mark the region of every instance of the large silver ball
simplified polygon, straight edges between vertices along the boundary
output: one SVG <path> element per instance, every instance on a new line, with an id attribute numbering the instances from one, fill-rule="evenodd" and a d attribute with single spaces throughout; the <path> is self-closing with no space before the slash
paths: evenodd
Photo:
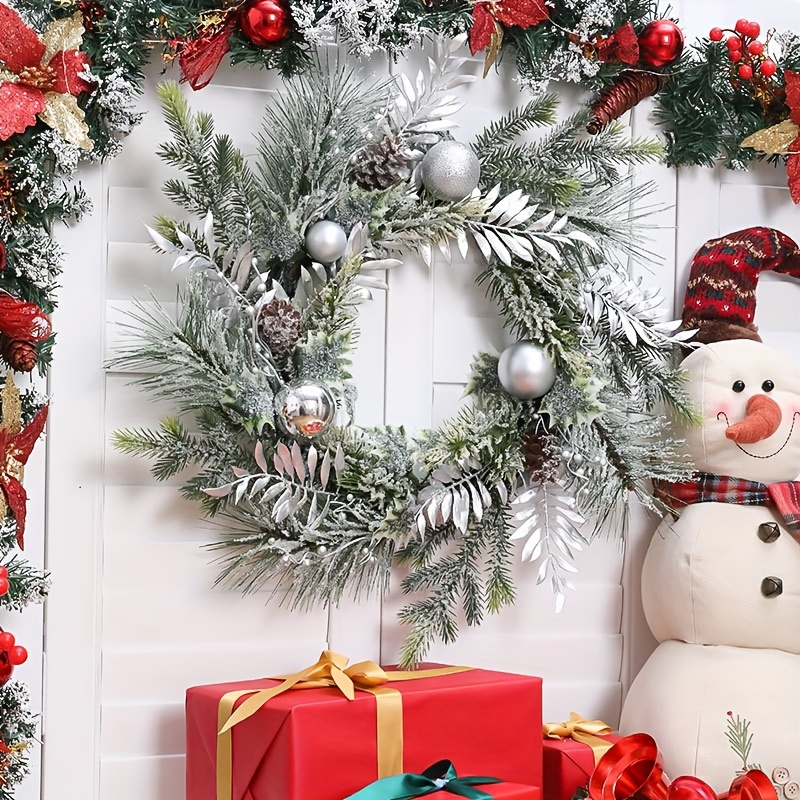
<path id="1" fill-rule="evenodd" d="M 331 392 L 323 385 L 317 382 L 308 380 L 298 380 L 283 386 L 276 394 L 274 400 L 275 415 L 279 425 L 285 432 L 293 436 L 315 437 L 325 431 L 333 421 L 336 411 L 336 402 Z"/>
<path id="2" fill-rule="evenodd" d="M 556 369 L 549 357 L 541 347 L 532 341 L 523 340 L 506 348 L 501 355 L 498 364 L 498 376 L 501 383 L 508 393 L 520 399 L 535 399 L 543 396 L 553 387 L 556 377 Z"/>
<path id="3" fill-rule="evenodd" d="M 480 161 L 471 148 L 464 144 L 449 140 L 438 143 L 427 152 L 421 163 L 421 178 L 426 190 L 439 199 L 450 201 L 459 201 L 466 197 L 477 187 L 480 177 Z"/>
<path id="4" fill-rule="evenodd" d="M 329 220 L 321 220 L 308 227 L 305 238 L 305 247 L 308 254 L 316 261 L 326 264 L 330 264 L 336 261 L 344 255 L 347 244 L 347 235 L 344 229 L 336 222 Z"/>

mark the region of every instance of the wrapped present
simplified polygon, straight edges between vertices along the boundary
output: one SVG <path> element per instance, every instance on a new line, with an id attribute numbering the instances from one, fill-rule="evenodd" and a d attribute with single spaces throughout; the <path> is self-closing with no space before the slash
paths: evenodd
<path id="1" fill-rule="evenodd" d="M 606 723 L 598 720 L 587 720 L 573 712 L 567 722 L 547 723 L 543 726 L 544 741 L 543 758 L 544 773 L 542 787 L 545 800 L 572 800 L 577 788 L 586 787 L 597 763 L 619 738 Z"/>
<path id="2" fill-rule="evenodd" d="M 443 800 L 448 795 L 455 795 L 473 800 L 539 800 L 539 787 L 505 783 L 498 778 L 482 776 L 471 776 L 459 777 L 451 761 L 443 760 L 432 765 L 420 774 L 406 773 L 378 780 L 345 800 L 414 800 L 425 797 L 431 797 Z"/>
<path id="3" fill-rule="evenodd" d="M 499 775 L 513 784 L 541 786 L 541 678 L 459 667 L 439 667 L 408 672 L 384 669 L 370 661 L 346 667 L 348 659 L 326 650 L 316 664 L 292 675 L 231 684 L 195 687 L 187 691 L 186 708 L 187 735 L 186 800 L 341 800 L 380 778 L 405 772 L 420 773 L 430 762 L 431 754 L 450 754 L 465 774 Z"/>

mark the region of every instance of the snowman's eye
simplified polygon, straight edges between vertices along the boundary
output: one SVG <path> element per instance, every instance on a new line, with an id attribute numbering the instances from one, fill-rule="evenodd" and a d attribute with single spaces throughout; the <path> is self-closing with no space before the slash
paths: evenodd
<path id="1" fill-rule="evenodd" d="M 737 393 L 740 393 L 746 389 L 745 384 L 742 380 L 738 380 L 733 383 L 732 390 Z"/>
<path id="2" fill-rule="evenodd" d="M 773 381 L 769 380 L 767 380 L 762 383 L 762 387 L 761 387 L 764 392 L 769 392 L 773 390 L 774 389 L 774 385 Z"/>

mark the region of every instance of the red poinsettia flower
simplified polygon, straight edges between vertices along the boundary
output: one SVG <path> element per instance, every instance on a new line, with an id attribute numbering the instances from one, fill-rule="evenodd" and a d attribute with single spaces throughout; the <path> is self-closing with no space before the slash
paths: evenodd
<path id="1" fill-rule="evenodd" d="M 79 50 L 84 30 L 82 14 L 76 13 L 73 17 L 52 21 L 41 38 L 7 5 L 0 3 L 0 131 L 0 140 L 6 140 L 15 133 L 20 133 L 36 123 L 37 118 L 57 131 L 68 141 L 87 150 L 92 148 L 82 109 L 78 106 L 76 98 L 79 93 L 92 90 L 92 85 L 81 75 L 89 63 L 89 58 Z"/>
<path id="2" fill-rule="evenodd" d="M 473 55 L 487 48 L 492 42 L 492 36 L 502 35 L 501 23 L 507 27 L 516 26 L 523 28 L 535 26 L 549 17 L 548 10 L 544 0 L 481 0 L 473 5 L 473 20 L 469 35 L 470 50 Z"/>
<path id="3" fill-rule="evenodd" d="M 787 163 L 788 184 L 792 199 L 796 204 L 800 204 L 800 131 L 798 135 L 789 147 L 789 152 Z M 786 70 L 785 74 L 786 86 L 786 102 L 790 109 L 790 119 L 800 128 L 800 75 L 794 72 Z"/>

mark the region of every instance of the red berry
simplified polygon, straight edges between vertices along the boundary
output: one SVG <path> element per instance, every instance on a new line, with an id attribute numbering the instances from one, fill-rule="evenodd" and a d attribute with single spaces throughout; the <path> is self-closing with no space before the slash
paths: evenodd
<path id="1" fill-rule="evenodd" d="M 722 40 L 724 33 L 721 28 L 715 27 L 710 30 L 709 37 L 712 41 L 718 42 Z"/>
<path id="2" fill-rule="evenodd" d="M 761 55 L 764 50 L 764 46 L 761 42 L 756 40 L 749 43 L 747 49 L 750 54 L 757 55 Z"/>
<path id="3" fill-rule="evenodd" d="M 8 579 L 4 577 L 0 577 L 0 596 L 4 596 L 8 593 L 10 586 Z"/>
<path id="4" fill-rule="evenodd" d="M 736 62 L 740 61 L 742 57 L 742 53 L 738 50 L 734 50 L 729 53 L 730 61 Z"/>
<path id="5" fill-rule="evenodd" d="M 738 73 L 741 78 L 746 79 L 750 79 L 753 75 L 753 71 L 751 66 L 747 64 L 742 64 L 738 69 Z"/>
<path id="6" fill-rule="evenodd" d="M 5 578 L 9 577 L 8 576 L 8 569 L 5 565 L 0 565 L 0 577 Z"/>
<path id="7" fill-rule="evenodd" d="M 736 22 L 735 29 L 736 32 L 742 34 L 746 34 L 748 30 L 749 21 L 745 19 L 740 19 Z"/>
<path id="8" fill-rule="evenodd" d="M 15 644 L 15 638 L 13 634 L 9 632 L 0 632 L 0 651 L 8 652 Z"/>
<path id="9" fill-rule="evenodd" d="M 776 73 L 777 67 L 776 63 L 769 59 L 765 59 L 760 65 L 760 70 L 762 74 L 766 77 L 770 77 Z"/>
<path id="10" fill-rule="evenodd" d="M 759 23 L 752 21 L 748 23 L 745 33 L 748 37 L 756 38 L 760 35 L 761 29 Z"/>
<path id="11" fill-rule="evenodd" d="M 28 651 L 22 646 L 16 645 L 8 651 L 8 658 L 10 663 L 15 666 L 23 664 L 28 659 Z"/>
<path id="12" fill-rule="evenodd" d="M 729 50 L 733 51 L 737 51 L 741 50 L 742 44 L 742 40 L 736 36 L 732 36 L 727 39 L 726 44 Z"/>

